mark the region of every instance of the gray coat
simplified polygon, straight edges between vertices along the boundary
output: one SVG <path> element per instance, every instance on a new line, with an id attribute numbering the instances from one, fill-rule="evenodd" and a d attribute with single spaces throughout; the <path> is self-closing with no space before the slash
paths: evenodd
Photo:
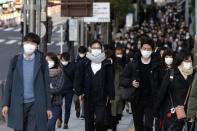
<path id="1" fill-rule="evenodd" d="M 23 101 L 24 96 L 23 81 L 23 54 L 20 54 L 18 58 L 16 66 L 13 75 L 13 85 L 11 89 L 11 91 L 9 87 L 11 82 L 11 78 L 12 70 L 13 59 L 11 60 L 8 72 L 7 80 L 5 88 L 3 103 L 3 106 L 7 106 L 9 107 L 8 112 L 8 127 L 13 128 L 16 130 L 23 130 L 23 107 L 24 99 Z M 35 54 L 34 79 L 34 87 L 35 99 L 36 117 L 36 121 L 37 131 L 47 131 L 47 116 L 46 111 L 51 109 L 50 97 L 49 90 L 49 71 L 47 62 L 45 60 L 45 71 L 41 71 L 41 53 L 36 52 Z"/>
<path id="2" fill-rule="evenodd" d="M 111 110 L 112 116 L 117 116 L 118 114 L 122 114 L 123 108 L 123 100 L 121 99 L 121 95 L 120 80 L 120 75 L 123 70 L 122 67 L 116 64 L 114 64 L 114 74 L 115 78 L 114 78 L 115 94 L 115 99 L 112 103 L 111 106 Z"/>

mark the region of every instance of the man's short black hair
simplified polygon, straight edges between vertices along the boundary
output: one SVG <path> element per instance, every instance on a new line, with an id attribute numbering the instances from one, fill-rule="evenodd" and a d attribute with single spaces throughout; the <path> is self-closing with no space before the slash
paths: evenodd
<path id="1" fill-rule="evenodd" d="M 87 52 L 87 48 L 85 46 L 81 46 L 78 48 L 78 52 L 81 53 L 86 53 Z"/>
<path id="2" fill-rule="evenodd" d="M 141 38 L 141 47 L 145 44 L 147 44 L 151 46 L 153 50 L 154 48 L 154 42 L 153 42 L 151 38 L 150 40 L 150 38 L 146 36 L 146 38 L 145 36 L 142 40 Z"/>
<path id="3" fill-rule="evenodd" d="M 38 46 L 40 43 L 40 38 L 37 34 L 33 33 L 28 33 L 24 38 L 24 42 L 27 41 L 33 42 L 37 44 Z"/>
<path id="4" fill-rule="evenodd" d="M 101 47 L 102 49 L 103 46 L 101 42 L 102 41 L 95 40 L 91 42 L 90 46 L 91 48 L 94 44 L 98 43 Z"/>
<path id="5" fill-rule="evenodd" d="M 64 58 L 66 60 L 70 60 L 70 54 L 67 52 L 65 52 L 61 54 L 61 59 Z"/>

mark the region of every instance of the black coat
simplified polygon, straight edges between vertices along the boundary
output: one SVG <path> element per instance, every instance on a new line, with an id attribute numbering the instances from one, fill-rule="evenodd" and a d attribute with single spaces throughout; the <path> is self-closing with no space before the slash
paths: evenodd
<path id="1" fill-rule="evenodd" d="M 64 85 L 62 93 L 64 93 L 66 91 L 74 90 L 73 89 L 74 84 L 73 86 L 74 81 L 75 69 L 75 64 L 71 62 L 66 66 L 62 66 L 63 68 L 64 75 L 65 79 L 64 80 Z"/>
<path id="2" fill-rule="evenodd" d="M 139 63 L 141 60 L 141 55 L 139 54 L 137 54 L 134 61 L 129 63 L 126 67 L 122 73 L 120 77 L 120 85 L 124 87 L 132 87 L 132 83 L 135 79 L 136 80 L 140 82 L 140 74 Z M 152 96 L 153 100 L 155 100 L 157 96 L 159 85 L 160 87 L 161 79 L 160 71 L 161 69 L 161 62 L 159 56 L 155 54 L 153 54 L 151 58 L 151 68 L 150 75 L 151 73 L 150 79 L 150 83 L 152 90 Z M 138 102 L 140 98 L 141 91 L 140 87 L 137 89 L 136 90 L 134 100 L 134 102 Z M 153 102 L 154 104 L 154 101 Z"/>
<path id="3" fill-rule="evenodd" d="M 74 86 L 75 90 L 77 95 L 80 95 L 85 94 L 85 98 L 87 99 L 92 99 L 90 98 L 89 98 L 90 94 L 91 86 L 92 83 L 91 78 L 91 68 L 87 68 L 91 66 L 91 61 L 87 59 L 85 60 L 80 62 L 76 72 Z M 106 60 L 105 59 L 102 63 L 101 69 L 102 77 L 102 93 L 103 99 L 107 99 L 105 98 L 109 97 L 111 101 L 115 99 L 114 82 L 113 68 L 110 61 Z"/>
<path id="4" fill-rule="evenodd" d="M 171 70 L 167 71 L 167 72 L 164 77 L 162 82 L 160 90 L 158 94 L 160 94 L 157 96 L 159 96 L 156 102 L 154 112 L 154 116 L 158 116 L 160 109 L 162 103 L 164 103 L 164 113 L 170 113 L 170 109 L 172 108 L 172 103 L 170 99 L 170 94 L 171 94 L 174 107 L 178 106 L 179 105 L 184 105 L 184 103 L 186 96 L 188 92 L 189 86 L 191 86 L 194 77 L 195 71 L 194 71 L 192 75 L 188 76 L 187 80 L 186 81 L 180 72 L 178 68 L 175 68 L 174 71 L 174 77 L 172 82 L 170 82 L 170 80 Z"/>

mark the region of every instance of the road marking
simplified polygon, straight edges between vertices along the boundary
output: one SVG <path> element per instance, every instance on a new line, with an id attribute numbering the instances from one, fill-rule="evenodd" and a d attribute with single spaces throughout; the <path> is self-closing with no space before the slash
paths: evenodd
<path id="1" fill-rule="evenodd" d="M 18 32 L 22 30 L 21 29 L 20 27 L 16 29 L 15 28 L 14 32 Z"/>
<path id="2" fill-rule="evenodd" d="M 21 40 L 21 37 L 8 37 L 9 40 Z"/>
<path id="3" fill-rule="evenodd" d="M 0 39 L 0 43 L 3 43 L 5 40 L 6 39 Z"/>
<path id="4" fill-rule="evenodd" d="M 10 31 L 14 29 L 15 28 L 9 27 L 11 28 L 4 29 L 4 31 Z"/>
<path id="5" fill-rule="evenodd" d="M 56 32 L 54 31 L 57 30 L 58 27 L 56 25 L 52 30 L 52 32 Z"/>
<path id="6" fill-rule="evenodd" d="M 52 45 L 56 42 L 52 41 L 50 42 L 52 43 L 47 43 L 48 46 Z"/>
<path id="7" fill-rule="evenodd" d="M 16 44 L 21 45 L 23 43 L 20 41 Z"/>
<path id="8" fill-rule="evenodd" d="M 17 42 L 19 40 L 10 40 L 8 41 L 4 44 L 11 45 Z"/>
<path id="9" fill-rule="evenodd" d="M 61 46 L 62 43 L 60 42 L 55 45 L 57 46 Z M 64 43 L 63 44 L 64 46 Z"/>

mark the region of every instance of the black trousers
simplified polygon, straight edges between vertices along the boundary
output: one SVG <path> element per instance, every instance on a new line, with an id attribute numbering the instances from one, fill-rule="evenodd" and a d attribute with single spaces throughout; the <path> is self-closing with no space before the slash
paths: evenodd
<path id="1" fill-rule="evenodd" d="M 22 131 L 36 131 L 36 114 L 35 109 L 34 102 L 30 103 L 25 103 L 23 106 L 23 124 L 24 126 Z M 19 130 L 13 130 L 16 131 L 21 131 Z"/>
<path id="2" fill-rule="evenodd" d="M 153 109 L 152 102 L 149 101 L 151 100 L 140 100 L 139 103 L 135 103 L 133 102 L 131 106 L 132 108 L 134 123 L 135 127 L 135 131 L 152 131 L 153 127 L 152 129 L 153 123 L 153 115 L 152 111 Z"/>
<path id="3" fill-rule="evenodd" d="M 106 107 L 105 102 L 93 102 L 86 100 L 84 101 L 85 111 L 85 131 L 95 131 L 96 128 L 96 131 L 106 131 L 106 129 L 104 125 L 104 120 Z"/>

